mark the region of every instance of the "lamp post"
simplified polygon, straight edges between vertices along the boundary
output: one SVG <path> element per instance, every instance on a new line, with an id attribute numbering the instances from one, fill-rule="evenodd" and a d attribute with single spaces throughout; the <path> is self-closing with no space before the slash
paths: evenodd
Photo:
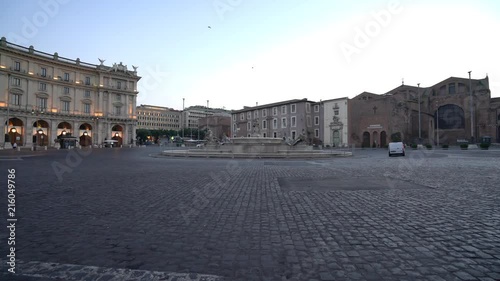
<path id="1" fill-rule="evenodd" d="M 209 126 L 208 117 L 208 112 L 209 104 L 209 100 L 207 100 L 207 104 L 206 117 L 206 121 L 207 135 L 208 133 L 209 128 L 208 124 Z"/>
<path id="2" fill-rule="evenodd" d="M 471 82 L 471 71 L 468 72 L 469 76 L 469 83 L 470 101 L 470 106 L 471 130 L 471 141 L 472 145 L 475 141 L 474 138 L 474 130 L 473 107 L 473 100 Z"/>
<path id="3" fill-rule="evenodd" d="M 39 141 L 41 143 L 38 145 L 42 146 L 43 144 L 43 129 L 39 128 L 37 131 L 37 145 Z M 38 121 L 37 122 L 38 124 Z"/>
<path id="4" fill-rule="evenodd" d="M 439 104 L 437 100 L 436 101 L 436 121 L 437 135 L 436 133 L 437 137 L 437 145 L 439 148 Z"/>
<path id="5" fill-rule="evenodd" d="M 418 102 L 418 124 L 419 140 L 419 144 L 421 144 L 421 111 L 420 94 L 420 83 L 417 84 L 418 88 L 417 90 Z"/>
<path id="6" fill-rule="evenodd" d="M 40 110 L 36 109 L 32 109 L 31 114 L 36 116 L 36 126 L 38 129 L 36 132 L 36 141 L 34 145 L 43 145 L 43 140 L 41 143 L 40 139 L 44 140 L 43 139 L 43 130 L 40 126 L 39 119 L 38 117 L 40 113 L 44 114 L 43 108 L 42 106 Z"/>
<path id="7" fill-rule="evenodd" d="M 8 141 L 11 142 L 9 132 L 9 126 L 10 122 L 9 118 L 10 98 L 10 73 L 8 74 L 7 87 L 7 119 L 6 126 L 7 126 L 6 130 L 8 137 Z M 3 137 L 4 139 L 4 149 L 5 147 L 5 133 Z"/>
<path id="8" fill-rule="evenodd" d="M 185 100 L 185 98 L 183 98 L 183 110 L 182 114 L 183 116 L 182 120 L 183 118 L 182 123 L 182 137 L 184 140 L 184 133 L 185 123 L 186 115 L 184 110 L 185 110 L 184 104 Z"/>

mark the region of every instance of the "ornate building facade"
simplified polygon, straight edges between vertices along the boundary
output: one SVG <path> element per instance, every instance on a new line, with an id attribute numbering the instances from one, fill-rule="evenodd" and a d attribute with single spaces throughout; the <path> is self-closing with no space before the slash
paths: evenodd
<path id="1" fill-rule="evenodd" d="M 382 95 L 364 92 L 349 100 L 348 105 L 349 117 L 349 142 L 357 146 L 370 147 L 377 147 L 384 146 L 394 138 L 399 139 L 407 143 L 418 143 L 435 145 L 442 144 L 449 144 L 453 145 L 465 141 L 476 141 L 485 136 L 491 137 L 493 141 L 500 141 L 500 102 L 498 98 L 491 98 L 488 76 L 483 79 L 472 79 L 451 77 L 429 87 L 425 87 L 402 85 Z"/>
<path id="2" fill-rule="evenodd" d="M 343 97 L 345 98 L 340 98 L 321 101 L 321 110 L 320 119 L 323 136 L 323 143 L 325 146 L 328 145 L 334 147 L 344 147 L 348 146 L 348 97 Z"/>
<path id="3" fill-rule="evenodd" d="M 78 58 L 75 60 L 59 57 L 57 53 L 49 54 L 35 50 L 32 45 L 28 48 L 10 43 L 3 36 L 0 41 L 0 128 L 6 136 L 0 145 L 7 147 L 15 142 L 18 146 L 56 146 L 60 138 L 70 136 L 77 139 L 82 146 L 102 143 L 107 139 L 117 140 L 119 144 L 134 144 L 136 127 L 136 110 L 137 84 L 141 77 L 137 75 L 137 66 L 131 71 L 122 63 L 105 66 L 103 59 L 99 65 L 81 62 Z"/>

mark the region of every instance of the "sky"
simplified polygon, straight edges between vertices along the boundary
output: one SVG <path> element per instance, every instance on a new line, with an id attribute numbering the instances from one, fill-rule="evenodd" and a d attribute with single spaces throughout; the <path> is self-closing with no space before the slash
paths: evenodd
<path id="1" fill-rule="evenodd" d="M 0 34 L 10 42 L 25 46 L 33 45 L 36 50 L 51 53 L 57 52 L 61 56 L 99 65 L 98 58 L 105 59 L 105 65 L 122 62 L 130 68 L 138 66 L 139 81 L 137 103 L 164 106 L 180 110 L 185 106 L 204 105 L 234 110 L 292 99 L 306 98 L 315 101 L 346 97 L 351 98 L 365 91 L 380 94 L 388 92 L 402 84 L 428 87 L 452 76 L 467 78 L 470 70 L 474 80 L 489 76 L 492 97 L 500 97 L 500 41 L 497 34 L 500 29 L 500 2 L 492 0 L 462 1 L 432 0 L 364 1 L 313 0 L 82 0 L 0 0 L 2 15 Z"/>

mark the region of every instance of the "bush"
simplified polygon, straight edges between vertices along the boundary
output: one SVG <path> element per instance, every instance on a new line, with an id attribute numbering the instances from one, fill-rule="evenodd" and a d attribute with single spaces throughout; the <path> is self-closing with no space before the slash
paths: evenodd
<path id="1" fill-rule="evenodd" d="M 411 148 L 413 149 L 417 149 L 418 147 L 418 145 L 416 144 L 411 144 Z"/>
<path id="2" fill-rule="evenodd" d="M 444 149 L 448 149 L 449 147 L 449 145 L 447 144 L 443 144 L 442 147 Z"/>
<path id="3" fill-rule="evenodd" d="M 488 149 L 490 146 L 490 144 L 488 143 L 481 143 L 480 146 L 481 149 Z"/>
<path id="4" fill-rule="evenodd" d="M 427 144 L 424 146 L 428 149 L 432 149 L 432 145 L 431 144 Z"/>
<path id="5" fill-rule="evenodd" d="M 460 144 L 460 148 L 463 149 L 467 149 L 468 148 L 468 144 L 464 143 L 462 144 Z"/>

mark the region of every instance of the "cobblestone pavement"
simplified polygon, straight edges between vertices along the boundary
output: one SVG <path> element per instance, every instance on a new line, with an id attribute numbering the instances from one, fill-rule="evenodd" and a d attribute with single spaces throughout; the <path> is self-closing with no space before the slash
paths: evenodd
<path id="1" fill-rule="evenodd" d="M 158 152 L 158 148 L 134 148 L 130 149 L 97 149 L 83 152 L 58 150 L 30 157 L 0 158 L 1 175 L 6 183 L 7 168 L 16 168 L 16 275 L 8 274 L 6 262 L 8 232 L 0 232 L 1 280 L 281 280 L 500 280 L 500 151 L 408 151 L 406 157 L 388 157 L 385 150 L 356 150 L 353 157 L 322 160 L 255 160 L 154 158 L 147 155 Z M 7 187 L 5 183 L 0 189 L 1 229 L 7 229 Z"/>

